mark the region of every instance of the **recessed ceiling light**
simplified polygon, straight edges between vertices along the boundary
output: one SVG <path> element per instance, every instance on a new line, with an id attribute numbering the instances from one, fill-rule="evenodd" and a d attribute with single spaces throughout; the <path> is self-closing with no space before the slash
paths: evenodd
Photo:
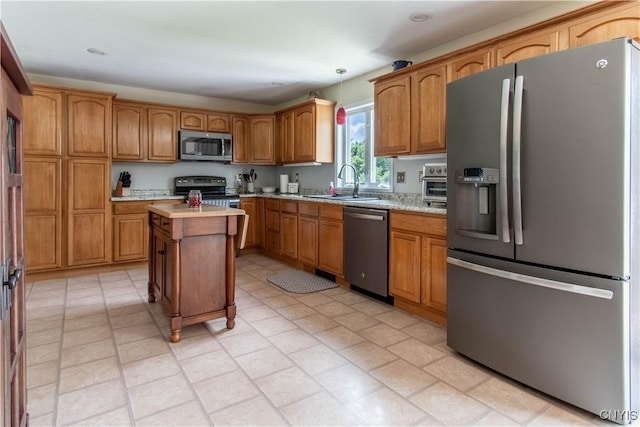
<path id="1" fill-rule="evenodd" d="M 95 48 L 88 48 L 87 51 L 88 52 L 94 55 L 105 56 L 107 53 L 99 49 Z"/>
<path id="2" fill-rule="evenodd" d="M 273 81 L 275 82 L 270 83 L 274 86 L 283 86 L 286 84 L 282 82 Z"/>
<path id="3" fill-rule="evenodd" d="M 414 22 L 423 22 L 431 18 L 431 15 L 430 15 L 426 13 L 421 13 L 415 12 L 417 13 L 412 13 L 409 17 L 410 20 Z"/>

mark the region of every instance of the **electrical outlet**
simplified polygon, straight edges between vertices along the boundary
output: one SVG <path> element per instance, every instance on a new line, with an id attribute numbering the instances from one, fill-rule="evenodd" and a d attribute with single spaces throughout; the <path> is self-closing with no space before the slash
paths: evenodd
<path id="1" fill-rule="evenodd" d="M 396 181 L 398 183 L 405 183 L 406 172 L 397 172 L 397 176 Z"/>
<path id="2" fill-rule="evenodd" d="M 423 170 L 418 172 L 419 177 L 418 182 L 421 183 L 422 183 L 423 178 L 424 174 Z"/>

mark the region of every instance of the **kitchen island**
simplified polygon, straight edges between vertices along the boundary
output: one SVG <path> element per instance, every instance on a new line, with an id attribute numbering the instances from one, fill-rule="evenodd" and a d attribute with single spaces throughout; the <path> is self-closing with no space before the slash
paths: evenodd
<path id="1" fill-rule="evenodd" d="M 192 208 L 185 204 L 157 204 L 148 206 L 149 238 L 149 266 L 148 301 L 153 304 L 158 300 L 169 317 L 171 333 L 170 338 L 172 343 L 180 340 L 182 327 L 226 316 L 228 329 L 235 327 L 235 238 L 240 230 L 246 229 L 245 211 L 239 209 L 227 208 L 205 205 Z"/>

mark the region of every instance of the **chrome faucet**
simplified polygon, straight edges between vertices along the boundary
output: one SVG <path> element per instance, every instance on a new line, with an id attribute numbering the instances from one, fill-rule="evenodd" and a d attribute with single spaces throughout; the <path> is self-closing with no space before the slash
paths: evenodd
<path id="1" fill-rule="evenodd" d="M 356 198 L 358 197 L 359 185 L 358 175 L 356 170 L 354 166 L 350 164 L 346 163 L 340 168 L 338 175 L 338 179 L 343 179 L 342 173 L 343 173 L 344 168 L 348 166 L 352 168 L 354 173 L 354 188 L 353 192 L 352 197 Z"/>

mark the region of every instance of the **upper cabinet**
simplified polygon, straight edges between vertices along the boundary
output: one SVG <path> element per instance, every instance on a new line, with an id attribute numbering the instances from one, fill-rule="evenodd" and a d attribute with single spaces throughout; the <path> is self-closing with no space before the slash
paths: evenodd
<path id="1" fill-rule="evenodd" d="M 41 87 L 34 87 L 33 96 L 23 97 L 24 107 L 24 124 L 23 147 L 25 155 L 47 155 L 62 156 L 62 145 L 63 123 L 62 113 L 63 107 L 63 94 L 61 90 Z"/>
<path id="2" fill-rule="evenodd" d="M 496 50 L 496 65 L 501 65 L 509 63 L 514 63 L 518 61 L 558 51 L 559 49 L 559 31 L 554 30 L 507 40 L 497 45 Z"/>
<path id="3" fill-rule="evenodd" d="M 112 128 L 113 142 L 112 159 L 118 161 L 130 161 L 143 162 L 147 161 L 160 162 L 177 162 L 177 120 L 178 114 L 177 109 L 164 106 L 128 101 L 115 100 L 113 104 L 113 123 Z"/>
<path id="4" fill-rule="evenodd" d="M 451 81 L 466 77 L 489 69 L 492 67 L 492 49 L 484 49 L 454 57 L 450 63 Z"/>
<path id="5" fill-rule="evenodd" d="M 242 116 L 238 115 L 232 117 L 233 157 L 233 163 L 244 164 L 262 164 L 267 165 L 275 163 L 275 148 L 274 144 L 275 134 L 275 116 L 271 115 L 247 116 Z"/>
<path id="6" fill-rule="evenodd" d="M 334 159 L 334 110 L 335 102 L 321 99 L 314 99 L 282 111 L 276 112 L 278 127 L 278 139 L 276 143 L 279 158 L 285 163 L 315 162 L 324 163 L 332 163 Z"/>
<path id="7" fill-rule="evenodd" d="M 192 110 L 180 110 L 180 128 L 183 129 L 196 130 L 208 132 L 231 132 L 231 118 L 229 114 L 225 113 L 208 112 Z"/>
<path id="8" fill-rule="evenodd" d="M 608 10 L 592 15 L 577 22 L 569 27 L 569 47 L 577 47 L 610 40 L 620 37 L 627 36 L 640 42 L 640 2 L 634 1 L 625 4 L 625 5 L 612 10 Z"/>
<path id="9" fill-rule="evenodd" d="M 76 157 L 110 157 L 111 135 L 112 95 L 107 95 L 70 92 L 67 96 L 67 123 L 68 155 Z"/>

